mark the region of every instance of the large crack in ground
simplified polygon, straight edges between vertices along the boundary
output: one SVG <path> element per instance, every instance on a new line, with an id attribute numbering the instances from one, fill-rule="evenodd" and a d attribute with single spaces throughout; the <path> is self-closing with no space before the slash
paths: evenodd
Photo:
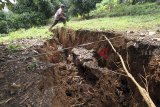
<path id="1" fill-rule="evenodd" d="M 54 29 L 54 38 L 48 42 L 48 46 L 53 46 L 65 48 L 69 47 L 73 47 L 58 53 L 57 53 L 61 57 L 49 56 L 52 62 L 60 61 L 54 68 L 55 77 L 57 81 L 56 85 L 57 85 L 61 88 L 56 92 L 57 94 L 53 101 L 53 106 L 57 107 L 57 102 L 60 107 L 67 106 L 89 106 L 104 107 L 109 106 L 116 107 L 120 106 L 125 107 L 131 106 L 138 107 L 145 107 L 147 106 L 142 97 L 135 86 L 124 74 L 120 61 L 107 42 L 107 41 L 98 42 L 95 41 L 103 40 L 103 35 L 104 35 L 111 39 L 112 44 L 123 57 L 127 65 L 127 62 L 129 66 L 128 68 L 133 75 L 140 84 L 144 87 L 143 82 L 139 75 L 146 76 L 149 82 L 149 91 L 152 98 L 156 105 L 160 107 L 160 101 L 158 92 L 159 82 L 159 46 L 156 42 L 152 43 L 145 43 L 145 41 L 133 40 L 129 38 L 124 36 L 120 33 L 111 32 L 107 31 L 89 31 L 81 30 L 75 31 L 71 29 Z M 107 60 L 99 55 L 98 52 L 107 48 L 108 49 Z M 96 42 L 96 43 L 78 47 L 76 46 L 84 44 L 91 43 Z"/>
<path id="2" fill-rule="evenodd" d="M 113 45 L 120 54 L 121 54 L 125 61 L 125 63 L 129 65 L 128 68 L 129 70 L 141 86 L 145 87 L 144 86 L 142 79 L 140 75 L 147 76 L 149 88 L 149 93 L 155 104 L 159 107 L 160 105 L 160 96 L 159 92 L 160 84 L 160 73 L 159 69 L 160 65 L 160 48 L 159 41 L 149 42 L 152 40 L 144 39 L 139 39 L 131 38 L 134 36 L 126 36 L 122 33 L 118 33 L 109 31 L 99 31 L 77 30 L 77 31 L 70 29 L 61 28 L 52 30 L 54 34 L 53 38 L 47 41 L 42 45 L 34 48 L 36 51 L 30 50 L 30 54 L 33 51 L 33 55 L 42 54 L 35 59 L 33 58 L 28 58 L 22 61 L 17 61 L 16 63 L 12 63 L 11 67 L 3 65 L 1 69 L 4 75 L 8 75 L 9 76 L 1 79 L 1 83 L 8 83 L 7 87 L 1 85 L 1 96 L 4 97 L 5 96 L 0 103 L 3 107 L 9 107 L 16 106 L 25 107 L 23 106 L 32 107 L 100 107 L 145 107 L 147 106 L 142 97 L 139 93 L 135 85 L 131 81 L 125 74 L 123 70 L 122 66 L 118 57 L 113 51 L 109 44 L 105 41 L 103 37 L 104 35 L 110 39 Z M 15 64 L 19 63 L 23 63 L 17 67 L 18 72 L 13 72 L 12 78 L 8 68 L 15 68 Z M 107 48 L 107 57 L 103 57 L 98 53 L 103 50 Z M 34 63 L 32 62 L 36 62 L 36 66 L 34 69 Z M 15 89 L 6 88 L 9 86 Z M 81 45 L 83 44 L 89 44 L 87 45 Z M 9 99 L 8 101 L 3 99 Z M 8 71 L 4 70 L 8 69 Z"/>

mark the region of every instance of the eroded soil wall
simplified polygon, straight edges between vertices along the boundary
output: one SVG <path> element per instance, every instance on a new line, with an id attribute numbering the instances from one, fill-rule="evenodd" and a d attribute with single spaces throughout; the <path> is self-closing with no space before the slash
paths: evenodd
<path id="1" fill-rule="evenodd" d="M 46 51 L 52 53 L 51 55 L 46 55 L 40 58 L 41 60 L 48 61 L 55 64 L 54 67 L 53 72 L 55 80 L 54 82 L 56 94 L 53 100 L 53 107 L 68 107 L 73 106 L 80 107 L 78 106 L 95 107 L 143 107 L 147 106 L 142 97 L 135 86 L 125 74 L 123 70 L 122 66 L 118 57 L 113 51 L 107 41 L 103 41 L 105 36 L 109 38 L 116 49 L 122 56 L 129 70 L 141 86 L 145 87 L 144 82 L 145 82 L 144 78 L 147 78 L 148 88 L 149 93 L 155 104 L 159 107 L 160 105 L 160 94 L 159 90 L 160 86 L 160 73 L 159 69 L 160 65 L 159 46 L 153 44 L 140 42 L 136 40 L 132 40 L 127 37 L 122 33 L 118 33 L 111 31 L 99 31 L 77 30 L 77 31 L 70 29 L 60 28 L 53 30 L 54 35 L 52 39 L 45 43 L 43 47 L 38 51 L 42 53 Z M 101 50 L 108 48 L 107 59 L 106 59 L 98 54 Z M 62 51 L 56 51 L 62 48 L 68 48 Z M 76 46 L 81 45 L 80 48 Z M 83 44 L 89 44 L 87 45 L 82 45 Z"/>

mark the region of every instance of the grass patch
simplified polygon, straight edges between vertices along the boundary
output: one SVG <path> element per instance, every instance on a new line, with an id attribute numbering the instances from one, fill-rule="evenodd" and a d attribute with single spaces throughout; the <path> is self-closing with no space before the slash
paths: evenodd
<path id="1" fill-rule="evenodd" d="M 116 30 L 120 31 L 129 30 L 137 30 L 146 29 L 150 29 L 152 28 L 160 25 L 160 14 L 155 14 L 157 15 L 149 15 L 133 16 L 129 16 L 115 17 L 109 18 L 111 17 L 101 18 L 93 19 L 89 20 L 79 21 L 71 21 L 67 23 L 67 26 L 70 28 L 76 29 L 80 29 L 97 30 Z M 63 24 L 59 25 L 57 26 L 63 26 L 61 25 Z"/>
<path id="2" fill-rule="evenodd" d="M 7 48 L 10 54 L 11 53 L 15 53 L 16 51 L 21 49 L 21 45 L 17 45 L 9 44 L 7 47 Z"/>
<path id="3" fill-rule="evenodd" d="M 10 42 L 18 39 L 31 38 L 43 38 L 41 39 L 45 38 L 49 38 L 51 34 L 48 30 L 48 26 L 43 26 L 45 27 L 34 27 L 27 30 L 23 29 L 18 30 L 18 31 L 8 33 L 10 34 L 6 34 L 4 35 L 5 34 L 0 34 L 0 43 L 5 42 Z"/>
<path id="4" fill-rule="evenodd" d="M 88 20 L 78 21 L 70 21 L 67 23 L 67 27 L 70 28 L 77 30 L 78 29 L 95 30 L 112 30 L 121 31 L 132 30 L 136 30 L 151 29 L 157 26 L 160 26 L 160 14 L 157 14 L 153 15 L 149 15 L 131 16 L 113 17 L 100 18 Z M 49 26 L 46 26 L 42 27 L 37 27 L 31 28 L 27 30 L 21 29 L 17 31 L 9 33 L 9 34 L 2 36 L 4 35 L 0 34 L 0 43 L 5 42 L 10 42 L 17 39 L 28 38 L 50 38 L 51 33 L 48 30 Z M 58 27 L 62 27 L 63 26 L 62 22 L 61 24 L 57 24 L 54 28 Z"/>

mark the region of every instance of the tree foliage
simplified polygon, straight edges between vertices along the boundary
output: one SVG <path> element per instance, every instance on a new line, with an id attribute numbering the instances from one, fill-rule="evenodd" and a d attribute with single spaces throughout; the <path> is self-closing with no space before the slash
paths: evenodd
<path id="1" fill-rule="evenodd" d="M 52 3 L 51 4 L 51 0 L 18 0 L 18 3 L 16 4 L 12 10 L 13 10 L 13 12 L 21 14 L 21 13 L 26 12 L 32 12 L 30 11 L 35 12 L 39 12 L 43 14 L 46 18 L 50 18 L 51 17 L 53 13 L 53 9 L 54 7 Z"/>
<path id="2" fill-rule="evenodd" d="M 71 0 L 72 2 L 70 10 L 73 16 L 74 15 L 82 15 L 82 16 L 88 13 L 95 8 L 96 8 L 96 3 L 100 2 L 102 0 Z"/>
<path id="3" fill-rule="evenodd" d="M 0 10 L 2 10 L 5 6 L 6 4 L 9 8 L 10 7 L 14 4 L 9 0 L 7 0 L 3 1 L 5 0 L 0 0 Z M 14 0 L 14 1 L 15 1 L 16 0 Z"/>

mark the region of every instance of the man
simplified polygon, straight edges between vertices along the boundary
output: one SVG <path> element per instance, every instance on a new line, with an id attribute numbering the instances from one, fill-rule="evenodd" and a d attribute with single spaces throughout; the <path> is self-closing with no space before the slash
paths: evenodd
<path id="1" fill-rule="evenodd" d="M 51 30 L 53 26 L 54 27 L 58 22 L 63 22 L 64 26 L 66 25 L 66 19 L 64 11 L 65 6 L 63 5 L 61 5 L 61 6 L 57 11 L 54 16 L 54 21 L 53 25 L 48 29 Z"/>

